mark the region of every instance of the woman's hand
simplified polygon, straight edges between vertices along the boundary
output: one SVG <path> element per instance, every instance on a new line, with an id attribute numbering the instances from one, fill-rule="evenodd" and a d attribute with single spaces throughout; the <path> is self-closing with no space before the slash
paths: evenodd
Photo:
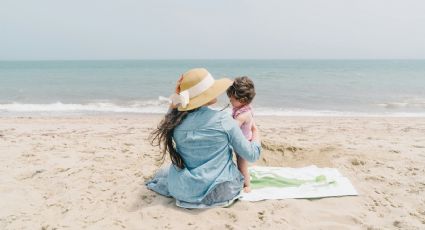
<path id="1" fill-rule="evenodd" d="M 175 92 L 177 94 L 181 93 L 180 92 L 180 85 L 183 79 L 183 75 L 181 75 L 181 76 L 177 82 L 176 81 Z M 175 105 L 172 103 L 170 103 L 169 110 L 175 109 L 179 106 L 177 105 Z"/>

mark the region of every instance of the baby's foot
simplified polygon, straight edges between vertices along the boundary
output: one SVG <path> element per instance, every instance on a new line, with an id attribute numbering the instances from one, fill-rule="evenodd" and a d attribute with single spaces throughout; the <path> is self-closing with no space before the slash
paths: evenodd
<path id="1" fill-rule="evenodd" d="M 244 192 L 247 193 L 251 192 L 251 187 L 249 186 L 245 186 L 244 188 Z"/>

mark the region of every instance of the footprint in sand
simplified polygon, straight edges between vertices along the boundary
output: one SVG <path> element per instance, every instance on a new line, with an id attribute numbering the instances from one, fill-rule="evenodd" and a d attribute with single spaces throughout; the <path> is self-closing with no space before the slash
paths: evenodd
<path id="1" fill-rule="evenodd" d="M 235 229 L 232 225 L 228 224 L 225 224 L 225 229 L 231 230 Z"/>
<path id="2" fill-rule="evenodd" d="M 258 215 L 258 219 L 262 221 L 264 221 L 265 215 L 265 211 L 263 211 L 265 210 L 261 211 L 257 213 Z"/>
<path id="3" fill-rule="evenodd" d="M 237 222 L 238 218 L 235 213 L 231 212 L 226 212 L 227 215 L 229 219 L 233 222 Z"/>
<path id="4" fill-rule="evenodd" d="M 396 219 L 393 223 L 393 226 L 398 228 L 402 228 L 402 222 L 401 222 L 397 220 Z"/>
<path id="5" fill-rule="evenodd" d="M 364 165 L 366 164 L 366 162 L 361 160 L 359 160 L 356 158 L 351 160 L 351 164 L 355 166 Z"/>
<path id="6" fill-rule="evenodd" d="M 59 228 L 53 227 L 52 227 L 49 225 L 45 225 L 41 227 L 41 230 L 56 230 Z"/>
<path id="7" fill-rule="evenodd" d="M 38 170 L 28 172 L 24 173 L 23 173 L 17 177 L 18 180 L 22 180 L 31 179 L 37 175 L 42 173 L 47 170 L 43 169 L 40 169 Z"/>

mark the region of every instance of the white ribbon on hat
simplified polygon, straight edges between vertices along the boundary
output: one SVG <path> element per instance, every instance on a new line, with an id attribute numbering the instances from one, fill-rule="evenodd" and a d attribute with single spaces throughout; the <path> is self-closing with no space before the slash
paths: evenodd
<path id="1" fill-rule="evenodd" d="M 175 93 L 176 94 L 171 95 L 170 99 L 171 99 L 173 105 L 177 105 L 180 104 L 182 108 L 186 108 L 189 103 L 190 99 L 195 97 L 206 91 L 208 89 L 215 83 L 214 78 L 208 72 L 208 75 L 202 80 L 200 82 L 188 89 L 180 92 L 179 94 Z"/>

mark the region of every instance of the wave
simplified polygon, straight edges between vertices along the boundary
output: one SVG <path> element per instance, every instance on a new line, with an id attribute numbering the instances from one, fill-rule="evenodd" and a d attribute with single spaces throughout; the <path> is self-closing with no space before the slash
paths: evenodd
<path id="1" fill-rule="evenodd" d="M 389 102 L 385 103 L 381 103 L 375 104 L 378 106 L 387 109 L 393 109 L 408 108 L 421 109 L 425 109 L 425 98 L 407 98 L 407 99 L 401 101 Z"/>
<path id="2" fill-rule="evenodd" d="M 296 109 L 279 109 L 259 108 L 255 108 L 255 115 L 262 116 L 275 116 L 298 117 L 425 117 L 425 112 L 354 112 L 346 111 L 324 110 L 318 110 Z"/>
<path id="3" fill-rule="evenodd" d="M 160 106 L 156 103 L 136 103 L 128 105 L 120 105 L 112 103 L 103 102 L 103 103 L 72 104 L 67 104 L 59 102 L 54 103 L 46 104 L 26 104 L 16 103 L 4 104 L 0 104 L 0 114 L 11 113 L 31 113 L 40 114 L 51 113 L 55 114 L 59 113 L 63 114 L 74 114 L 97 113 L 142 113 L 161 114 L 167 111 L 167 106 Z"/>
<path id="4" fill-rule="evenodd" d="M 17 103 L 19 102 L 0 104 L 0 116 L 40 115 L 44 116 L 57 115 L 74 115 L 97 114 L 165 114 L 168 109 L 169 99 L 160 95 L 157 100 L 129 101 L 120 103 L 111 101 L 93 101 L 89 103 L 64 103 L 60 102 L 40 104 Z M 346 111 L 324 110 L 292 109 L 270 108 L 268 107 L 254 106 L 254 112 L 256 116 L 283 116 L 332 117 L 425 117 L 425 111 L 415 112 L 406 112 L 398 110 L 389 110 L 377 112 L 354 112 Z M 216 105 L 213 109 L 221 110 L 225 106 L 221 105 Z M 230 113 L 231 109 L 225 109 Z M 421 104 L 418 100 L 416 103 Z"/>

